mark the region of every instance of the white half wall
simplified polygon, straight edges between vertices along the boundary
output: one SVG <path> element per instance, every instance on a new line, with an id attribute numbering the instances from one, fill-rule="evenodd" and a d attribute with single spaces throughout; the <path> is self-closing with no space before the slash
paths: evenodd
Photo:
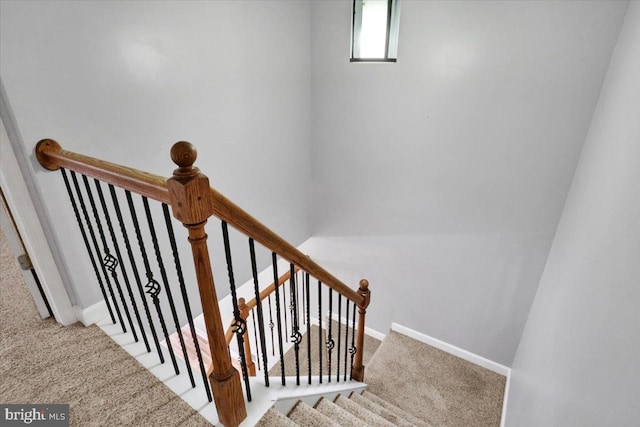
<path id="1" fill-rule="evenodd" d="M 631 2 L 611 62 L 589 133 L 544 273 L 513 364 L 506 425 L 516 427 L 561 426 L 637 426 L 640 419 L 640 309 L 640 2 Z"/>
<path id="2" fill-rule="evenodd" d="M 313 225 L 317 252 L 310 255 L 353 271 L 353 279 L 368 278 L 372 280 L 372 328 L 384 330 L 390 319 L 510 367 L 553 238 L 627 4 L 623 2 L 560 1 L 544 2 L 406 1 L 402 3 L 397 64 L 349 63 L 350 2 L 312 2 Z"/>
<path id="3" fill-rule="evenodd" d="M 196 164 L 211 180 L 212 185 L 296 245 L 310 237 L 310 63 L 309 50 L 310 4 L 305 1 L 210 1 L 100 2 L 31 1 L 25 2 L 2 2 L 0 33 L 1 73 L 25 150 L 30 153 L 41 138 L 54 138 L 66 149 L 169 177 L 175 167 L 168 156 L 171 145 L 181 139 L 195 143 L 199 154 Z M 47 214 L 56 228 L 54 232 L 73 280 L 79 308 L 89 307 L 101 298 L 60 174 L 44 171 L 32 156 L 29 174 L 42 191 Z M 209 225 L 212 259 L 217 272 L 219 297 L 228 293 L 219 224 L 213 221 Z M 250 277 L 247 239 L 231 236 L 238 252 L 235 258 L 237 281 L 242 283 Z M 176 230 L 188 273 L 190 250 L 183 230 Z M 268 254 L 261 258 L 260 270 L 269 262 Z M 167 249 L 166 264 L 172 263 Z"/>

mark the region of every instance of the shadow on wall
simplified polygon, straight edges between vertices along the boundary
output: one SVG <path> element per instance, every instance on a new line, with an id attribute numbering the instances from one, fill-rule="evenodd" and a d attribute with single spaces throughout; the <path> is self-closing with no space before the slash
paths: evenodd
<path id="1" fill-rule="evenodd" d="M 383 333 L 388 331 L 393 321 L 507 366 L 511 365 L 546 259 L 553 236 L 530 234 L 513 235 L 441 234 L 416 236 L 345 237 L 314 237 L 305 242 L 300 248 L 350 286 L 356 287 L 361 278 L 370 280 L 372 296 L 371 305 L 367 312 L 368 327 Z"/>

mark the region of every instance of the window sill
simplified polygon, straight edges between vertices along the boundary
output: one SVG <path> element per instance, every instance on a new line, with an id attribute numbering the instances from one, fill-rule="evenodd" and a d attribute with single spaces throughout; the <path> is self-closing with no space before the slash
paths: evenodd
<path id="1" fill-rule="evenodd" d="M 367 63 L 393 63 L 397 62 L 397 58 L 350 58 L 350 62 Z"/>

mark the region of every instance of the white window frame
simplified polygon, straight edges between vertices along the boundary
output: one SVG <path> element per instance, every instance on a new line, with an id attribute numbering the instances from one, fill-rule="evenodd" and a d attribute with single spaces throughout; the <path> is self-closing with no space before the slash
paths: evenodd
<path id="1" fill-rule="evenodd" d="M 387 20 L 386 29 L 385 56 L 382 58 L 365 58 L 360 56 L 360 37 L 362 21 L 362 13 L 363 3 L 367 0 L 353 0 L 352 15 L 351 45 L 350 58 L 350 62 L 397 62 L 397 54 L 399 27 L 400 5 L 400 0 L 387 0 Z"/>

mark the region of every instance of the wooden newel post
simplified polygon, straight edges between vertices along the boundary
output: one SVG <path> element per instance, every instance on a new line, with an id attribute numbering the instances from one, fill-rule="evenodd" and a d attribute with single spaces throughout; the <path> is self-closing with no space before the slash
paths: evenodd
<path id="1" fill-rule="evenodd" d="M 357 293 L 363 297 L 362 303 L 358 305 L 358 311 L 359 315 L 357 332 L 356 345 L 357 350 L 355 355 L 352 374 L 352 378 L 357 381 L 363 382 L 365 368 L 363 364 L 363 358 L 364 336 L 365 325 L 366 309 L 370 302 L 369 282 L 364 279 L 359 282 L 360 287 Z"/>
<path id="2" fill-rule="evenodd" d="M 171 148 L 171 158 L 178 168 L 174 170 L 173 175 L 167 182 L 173 214 L 188 230 L 196 273 L 212 361 L 212 372 L 209 378 L 220 422 L 225 426 L 236 427 L 246 418 L 246 408 L 239 373 L 232 365 L 228 347 L 225 338 L 225 331 L 222 324 L 206 240 L 205 224 L 213 212 L 213 204 L 210 194 L 209 179 L 201 173 L 198 168 L 193 166 L 197 156 L 197 152 L 194 146 L 187 142 L 178 142 Z"/>
<path id="3" fill-rule="evenodd" d="M 256 376 L 256 368 L 252 358 L 250 342 L 249 338 L 248 329 L 248 324 L 245 323 L 247 326 L 245 329 L 245 335 L 243 341 L 243 345 L 244 349 L 247 368 L 249 376 Z M 246 321 L 248 318 L 250 311 L 246 303 L 246 299 L 241 297 L 238 301 L 238 308 L 240 312 L 241 318 Z"/>

